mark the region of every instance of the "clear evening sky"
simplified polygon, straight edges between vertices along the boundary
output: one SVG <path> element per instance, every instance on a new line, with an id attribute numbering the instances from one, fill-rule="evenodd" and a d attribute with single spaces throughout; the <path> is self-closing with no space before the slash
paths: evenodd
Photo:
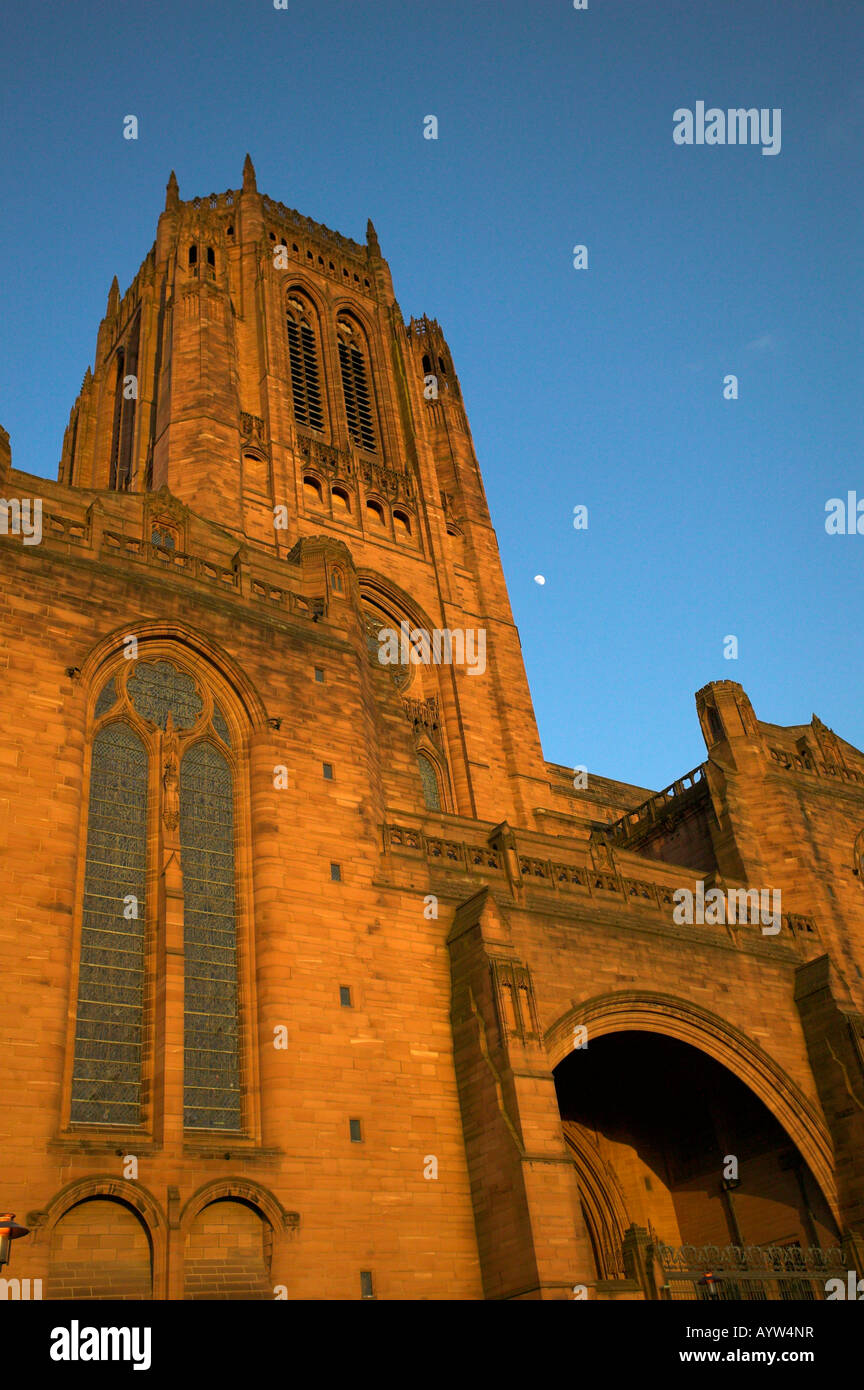
<path id="1" fill-rule="evenodd" d="M 438 317 L 454 354 L 490 502 L 547 758 L 658 789 L 704 757 L 692 693 L 710 679 L 740 680 L 764 721 L 806 723 L 814 710 L 842 736 L 864 747 L 864 644 L 859 615 L 864 536 L 825 534 L 826 500 L 864 489 L 862 458 L 862 141 L 864 5 L 794 0 L 593 0 L 580 12 L 567 0 L 369 0 L 287 0 L 186 0 L 60 4 L 6 4 L 0 55 L 3 195 L 0 234 L 0 422 L 10 431 L 16 467 L 53 478 L 68 413 L 93 352 L 112 274 L 125 290 L 152 242 L 169 171 L 176 169 L 182 198 L 239 187 L 244 153 L 251 151 L 261 191 L 362 242 L 372 216 L 403 313 Z M 756 146 L 676 146 L 672 112 L 704 105 L 782 110 L 782 150 L 772 157 Z M 122 139 L 125 115 L 139 117 L 139 140 Z M 572 529 L 575 505 L 588 505 L 588 531 Z M 438 141 L 423 139 L 423 116 L 438 117 Z M 726 375 L 738 375 L 739 399 L 723 400 Z M 588 269 L 573 269 L 574 245 L 588 246 Z M 739 659 L 723 659 L 726 636 L 738 636 Z"/>

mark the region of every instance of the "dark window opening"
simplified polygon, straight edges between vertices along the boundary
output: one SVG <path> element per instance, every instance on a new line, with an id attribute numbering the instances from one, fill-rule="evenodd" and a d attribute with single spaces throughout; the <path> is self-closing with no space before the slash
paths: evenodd
<path id="1" fill-rule="evenodd" d="M 365 356 L 357 344 L 359 337 L 351 323 L 343 319 L 338 325 L 339 337 L 338 349 L 348 432 L 355 445 L 371 452 L 376 449 L 373 421 L 373 409 Z"/>
<path id="2" fill-rule="evenodd" d="M 294 413 L 297 423 L 318 430 L 324 430 L 324 418 L 316 338 L 310 322 L 310 314 L 303 302 L 292 298 L 289 302 L 286 318 L 291 382 L 294 405 Z"/>
<path id="3" fill-rule="evenodd" d="M 131 484 L 137 388 L 137 370 L 140 317 L 136 318 L 127 338 L 126 344 L 118 350 L 111 452 L 110 458 L 109 487 L 113 490 L 128 490 Z"/>

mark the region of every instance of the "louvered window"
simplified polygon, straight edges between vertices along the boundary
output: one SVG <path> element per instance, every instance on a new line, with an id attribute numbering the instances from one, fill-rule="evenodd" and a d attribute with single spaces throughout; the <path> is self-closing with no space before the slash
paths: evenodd
<path id="1" fill-rule="evenodd" d="M 288 302 L 286 318 L 292 388 L 295 418 L 299 424 L 323 431 L 324 421 L 316 339 L 311 320 L 311 314 L 301 300 L 291 297 Z"/>
<path id="2" fill-rule="evenodd" d="M 337 322 L 339 360 L 349 437 L 356 445 L 368 451 L 374 451 L 376 447 L 371 394 L 364 351 L 360 331 L 350 320 L 343 318 Z"/>

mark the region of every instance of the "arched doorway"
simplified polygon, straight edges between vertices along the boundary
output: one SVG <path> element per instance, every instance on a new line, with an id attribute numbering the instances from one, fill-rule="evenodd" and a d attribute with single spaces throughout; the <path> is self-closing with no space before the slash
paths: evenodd
<path id="1" fill-rule="evenodd" d="M 635 1028 L 589 1036 L 588 1047 L 571 1049 L 559 1062 L 554 1073 L 564 1135 L 578 1173 L 584 1216 L 593 1246 L 598 1280 L 623 1278 L 625 1231 L 640 1228 L 649 1233 L 653 1251 L 664 1249 L 665 1270 L 657 1276 L 666 1296 L 700 1297 L 704 1287 L 681 1277 L 688 1258 L 671 1255 L 685 1247 L 695 1250 L 726 1248 L 801 1251 L 838 1246 L 838 1232 L 830 1205 L 804 1157 L 774 1114 L 730 1069 L 694 1045 L 663 1033 Z M 756 1253 L 738 1280 L 721 1274 L 720 1284 L 728 1297 L 808 1297 L 803 1280 L 757 1278 L 760 1256 Z M 789 1253 L 789 1269 L 804 1257 Z"/>

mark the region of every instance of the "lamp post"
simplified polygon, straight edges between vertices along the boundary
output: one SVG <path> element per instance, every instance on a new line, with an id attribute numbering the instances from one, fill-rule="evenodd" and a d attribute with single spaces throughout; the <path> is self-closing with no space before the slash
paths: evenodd
<path id="1" fill-rule="evenodd" d="M 28 1234 L 30 1229 L 15 1222 L 13 1213 L 0 1214 L 0 1269 L 10 1262 L 11 1242 Z"/>

